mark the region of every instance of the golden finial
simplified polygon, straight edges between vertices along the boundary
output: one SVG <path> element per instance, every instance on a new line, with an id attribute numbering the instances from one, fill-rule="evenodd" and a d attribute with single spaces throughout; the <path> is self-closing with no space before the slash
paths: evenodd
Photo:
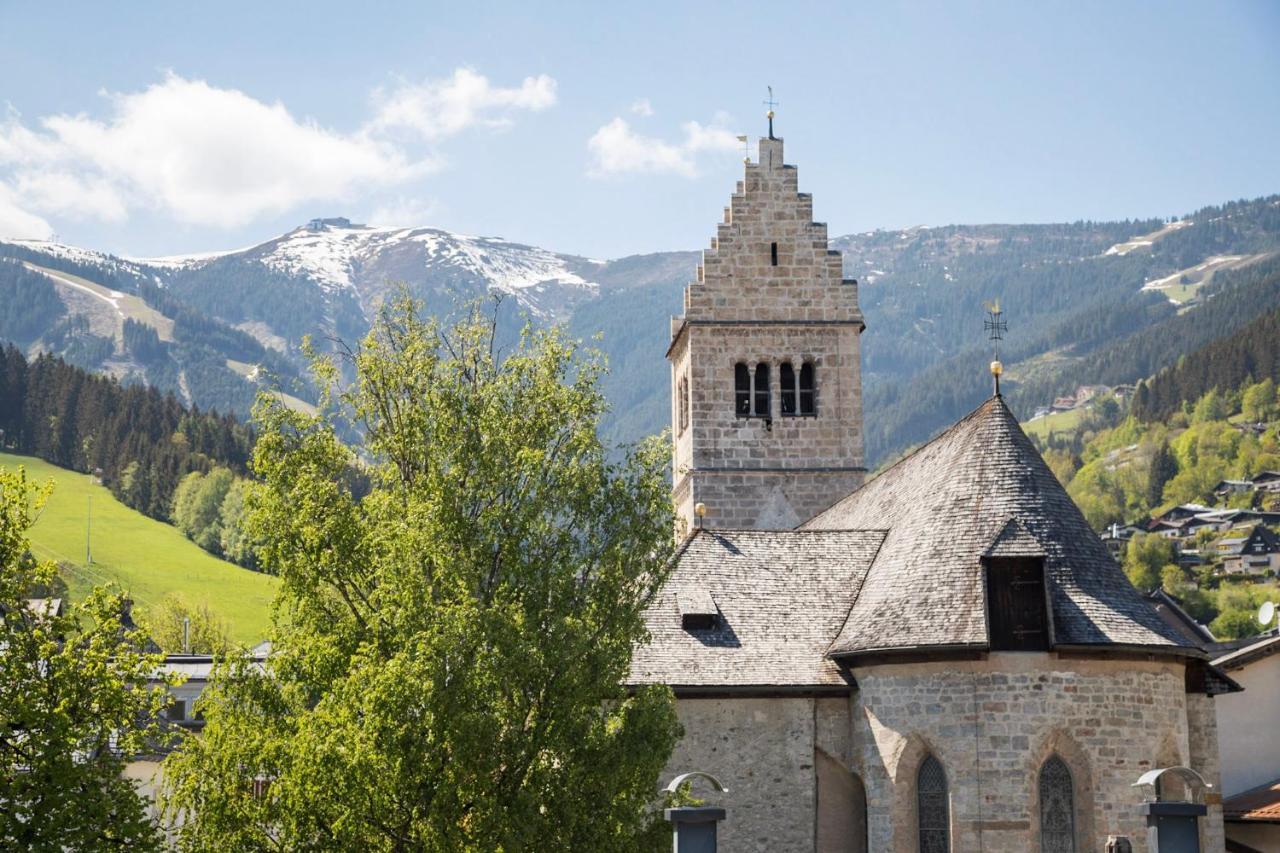
<path id="1" fill-rule="evenodd" d="M 768 97 L 764 104 L 768 107 L 767 116 L 769 124 L 769 139 L 774 139 L 773 125 L 773 121 L 775 114 L 774 107 L 778 105 L 774 99 L 771 85 L 767 86 L 768 92 Z"/>

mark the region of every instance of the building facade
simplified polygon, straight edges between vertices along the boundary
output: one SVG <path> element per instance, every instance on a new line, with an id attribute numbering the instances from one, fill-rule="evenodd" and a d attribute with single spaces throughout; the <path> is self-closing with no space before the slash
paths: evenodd
<path id="1" fill-rule="evenodd" d="M 790 167 L 782 164 L 782 140 L 763 138 L 685 301 L 685 316 L 672 322 L 673 494 L 683 525 L 673 574 L 646 614 L 652 640 L 635 651 L 631 681 L 672 685 L 685 734 L 667 769 L 709 771 L 729 788 L 721 848 L 736 851 L 1101 851 L 1110 835 L 1127 835 L 1136 851 L 1148 850 L 1137 777 L 1152 768 L 1186 765 L 1216 785 L 1219 768 L 1214 696 L 1233 688 L 1196 645 L 1167 624 L 1127 580 L 997 394 L 932 441 L 865 484 L 858 343 L 863 327 L 855 283 L 845 281 Z M 1205 851 L 1224 850 L 1220 804 L 1211 800 L 1200 828 Z M 801 366 L 816 365 L 802 384 Z"/>

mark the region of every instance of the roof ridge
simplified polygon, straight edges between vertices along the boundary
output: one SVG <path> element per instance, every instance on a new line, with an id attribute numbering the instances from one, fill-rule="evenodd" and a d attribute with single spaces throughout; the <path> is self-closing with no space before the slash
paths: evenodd
<path id="1" fill-rule="evenodd" d="M 886 530 L 870 559 L 863 570 L 857 590 L 851 599 L 838 629 L 831 638 L 822 656 L 831 659 L 831 649 L 843 635 L 857 603 L 866 587 L 866 579 L 875 565 L 880 553 L 889 537 L 890 531 Z"/>
<path id="2" fill-rule="evenodd" d="M 1012 416 L 1001 395 L 997 394 L 986 399 L 982 403 L 950 426 L 915 448 L 850 493 L 840 498 L 825 509 L 803 522 L 802 526 L 808 524 L 820 516 L 836 508 L 874 482 L 888 475 L 942 439 L 956 432 L 998 401 L 1003 409 Z"/>

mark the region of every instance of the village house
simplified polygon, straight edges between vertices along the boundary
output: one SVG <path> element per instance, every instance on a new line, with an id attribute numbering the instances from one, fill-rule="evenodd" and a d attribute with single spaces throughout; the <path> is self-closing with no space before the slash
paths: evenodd
<path id="1" fill-rule="evenodd" d="M 1222 765 L 1222 789 L 1226 836 L 1231 850 L 1280 851 L 1280 737 L 1276 734 L 1280 719 L 1280 635 L 1273 631 L 1214 659 L 1213 665 L 1222 669 L 1245 689 L 1244 693 L 1221 696 L 1216 700 Z"/>
<path id="2" fill-rule="evenodd" d="M 1257 524 L 1238 535 L 1224 538 L 1218 542 L 1219 553 L 1222 558 L 1223 571 L 1227 574 L 1245 574 L 1258 576 L 1270 572 L 1274 573 L 1280 569 L 1280 537 L 1262 524 Z"/>
<path id="3" fill-rule="evenodd" d="M 856 282 L 843 278 L 840 258 L 783 156 L 783 142 L 769 134 L 749 163 L 671 327 L 673 486 L 680 546 L 672 574 L 646 613 L 651 642 L 636 649 L 629 681 L 671 685 L 684 731 L 664 779 L 692 769 L 711 773 L 729 788 L 720 845 L 732 851 L 1099 851 L 1116 835 L 1148 851 L 1138 778 L 1155 769 L 1184 765 L 1215 786 L 1219 776 L 1215 697 L 1236 689 L 1192 639 L 1170 624 L 1134 589 L 1037 452 L 998 391 L 961 420 L 868 483 L 863 453 L 860 336 L 864 328 Z M 1221 807 L 1211 792 L 1197 826 L 1205 851 L 1224 851 Z"/>

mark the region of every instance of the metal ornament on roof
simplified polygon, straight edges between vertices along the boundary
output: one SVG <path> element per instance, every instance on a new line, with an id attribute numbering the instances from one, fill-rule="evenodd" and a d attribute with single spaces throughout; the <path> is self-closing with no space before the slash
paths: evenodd
<path id="1" fill-rule="evenodd" d="M 993 360 L 989 366 L 995 382 L 995 395 L 1000 396 L 999 380 L 1003 370 L 999 357 L 999 345 L 1008 329 L 1007 322 L 1003 319 L 999 301 L 997 300 L 984 304 L 988 315 L 984 323 L 984 330 L 988 332 L 988 338 L 993 344 Z"/>
<path id="2" fill-rule="evenodd" d="M 774 139 L 773 120 L 775 115 L 774 108 L 779 104 L 774 100 L 772 86 L 767 86 L 768 92 L 768 96 L 767 100 L 763 102 L 768 108 L 767 114 L 768 122 L 768 139 Z"/>

